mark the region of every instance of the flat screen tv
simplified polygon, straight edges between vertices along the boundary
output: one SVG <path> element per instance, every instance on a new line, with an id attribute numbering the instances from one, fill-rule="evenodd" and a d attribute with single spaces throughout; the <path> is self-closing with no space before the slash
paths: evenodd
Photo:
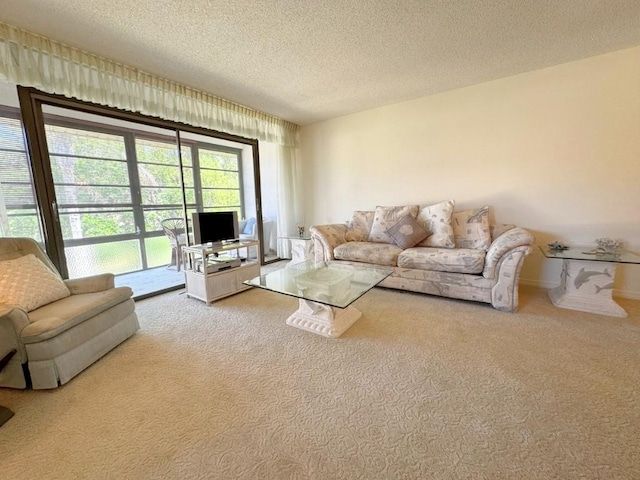
<path id="1" fill-rule="evenodd" d="M 195 244 L 202 244 L 219 243 L 236 240 L 239 236 L 239 231 L 238 220 L 236 211 L 222 211 L 220 212 L 200 212 L 192 214 L 192 219 L 194 239 Z"/>

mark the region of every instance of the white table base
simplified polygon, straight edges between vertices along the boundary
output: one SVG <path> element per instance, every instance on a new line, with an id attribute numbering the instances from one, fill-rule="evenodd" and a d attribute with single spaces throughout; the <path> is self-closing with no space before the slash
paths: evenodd
<path id="1" fill-rule="evenodd" d="M 336 338 L 341 335 L 361 317 L 362 313 L 358 310 L 350 306 L 344 309 L 334 307 L 303 299 L 299 299 L 299 308 L 286 321 L 287 324 L 310 332 L 332 338 Z"/>
<path id="2" fill-rule="evenodd" d="M 615 275 L 616 264 L 598 261 L 572 260 L 564 259 L 561 276 L 561 284 L 548 292 L 549 297 L 553 304 L 558 307 L 617 317 L 627 317 L 627 312 L 612 299 L 612 293 Z"/>
<path id="3" fill-rule="evenodd" d="M 291 247 L 291 254 L 292 258 L 288 265 L 289 266 L 304 262 L 307 260 L 313 260 L 313 240 L 309 239 L 295 238 L 289 238 L 290 243 Z"/>

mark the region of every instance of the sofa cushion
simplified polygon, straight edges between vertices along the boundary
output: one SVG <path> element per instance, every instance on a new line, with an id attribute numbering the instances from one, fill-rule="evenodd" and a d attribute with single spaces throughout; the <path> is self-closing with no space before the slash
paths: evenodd
<path id="1" fill-rule="evenodd" d="M 396 223 L 399 219 L 405 216 L 409 215 L 415 218 L 419 209 L 419 205 L 409 205 L 405 206 L 392 206 L 388 207 L 382 206 L 377 206 L 368 240 L 370 242 L 393 243 L 393 239 L 385 232 Z"/>
<path id="2" fill-rule="evenodd" d="M 491 244 L 491 235 L 489 223 L 489 206 L 484 206 L 478 209 L 466 210 L 458 212 L 454 212 L 452 222 L 456 248 L 463 248 L 487 250 Z"/>
<path id="3" fill-rule="evenodd" d="M 455 273 L 478 274 L 483 272 L 486 251 L 474 249 L 455 249 L 420 247 L 415 247 L 403 251 L 398 257 L 398 267 L 415 269 Z"/>
<path id="4" fill-rule="evenodd" d="M 70 295 L 70 291 L 58 274 L 49 268 L 33 254 L 29 254 L 16 258 L 0 262 L 0 303 L 16 305 L 28 312 Z"/>
<path id="5" fill-rule="evenodd" d="M 416 219 L 431 235 L 418 244 L 419 246 L 428 247 L 455 248 L 454 235 L 452 225 L 452 217 L 455 204 L 455 200 L 450 200 L 433 205 L 424 207 L 419 212 Z"/>
<path id="6" fill-rule="evenodd" d="M 132 297 L 132 290 L 128 287 L 117 287 L 101 292 L 73 295 L 44 306 L 31 312 L 29 316 L 31 323 L 21 331 L 21 338 L 24 343 L 32 343 L 51 338 L 108 309 Z"/>
<path id="7" fill-rule="evenodd" d="M 373 211 L 354 211 L 345 236 L 345 239 L 350 242 L 355 241 L 367 241 L 370 233 L 375 212 Z"/>
<path id="8" fill-rule="evenodd" d="M 398 257 L 403 251 L 400 247 L 390 244 L 370 242 L 348 242 L 337 246 L 334 250 L 334 255 L 335 259 L 369 263 L 379 265 L 396 266 Z"/>
<path id="9" fill-rule="evenodd" d="M 403 249 L 410 248 L 414 246 L 426 238 L 429 234 L 412 216 L 406 215 L 399 220 L 396 224 L 389 228 L 386 232 L 394 241 L 396 245 Z"/>

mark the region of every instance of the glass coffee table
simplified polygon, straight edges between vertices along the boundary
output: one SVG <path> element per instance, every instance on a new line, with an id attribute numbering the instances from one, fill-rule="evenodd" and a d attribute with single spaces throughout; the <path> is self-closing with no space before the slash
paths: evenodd
<path id="1" fill-rule="evenodd" d="M 356 300 L 378 284 L 393 272 L 393 268 L 345 265 L 329 263 L 316 264 L 312 261 L 306 261 L 242 282 L 247 285 L 299 298 L 299 308 L 285 321 L 289 325 L 331 338 L 339 337 L 359 319 L 362 313 L 350 305 Z"/>
<path id="2" fill-rule="evenodd" d="M 563 260 L 559 286 L 548 291 L 548 295 L 553 304 L 559 307 L 618 317 L 627 317 L 626 311 L 612 299 L 612 294 L 616 268 L 617 264 L 640 264 L 640 256 L 630 252 L 624 251 L 615 254 L 607 253 L 595 253 L 592 247 L 573 247 L 563 250 L 554 250 L 547 247 L 539 246 L 546 258 L 557 258 Z"/>

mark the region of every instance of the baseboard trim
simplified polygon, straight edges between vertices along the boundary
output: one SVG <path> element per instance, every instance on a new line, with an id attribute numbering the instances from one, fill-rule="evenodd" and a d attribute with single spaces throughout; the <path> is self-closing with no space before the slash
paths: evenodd
<path id="1" fill-rule="evenodd" d="M 539 281 L 524 279 L 520 278 L 520 284 L 528 286 L 536 287 L 546 289 L 550 289 L 558 286 L 558 282 Z M 614 289 L 612 293 L 614 297 L 615 296 L 622 298 L 636 300 L 640 300 L 640 292 L 636 291 L 628 290 Z"/>

